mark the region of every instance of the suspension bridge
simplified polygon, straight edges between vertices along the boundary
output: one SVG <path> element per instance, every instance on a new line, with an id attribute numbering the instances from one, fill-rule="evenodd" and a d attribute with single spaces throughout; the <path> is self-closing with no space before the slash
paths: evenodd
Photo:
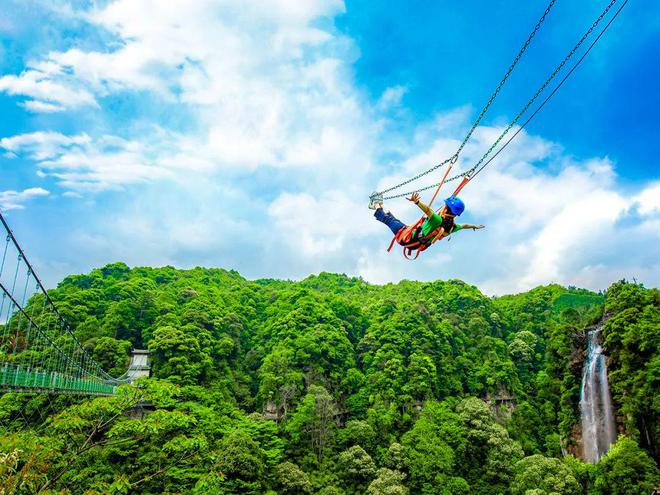
<path id="1" fill-rule="evenodd" d="M 136 361 L 132 360 L 126 373 L 119 377 L 111 377 L 77 339 L 70 325 L 57 308 L 14 235 L 4 216 L 0 212 L 0 238 L 4 235 L 0 265 L 0 392 L 41 393 L 58 393 L 88 395 L 112 395 L 118 385 L 129 383 L 137 376 L 143 374 L 145 363 L 143 353 Z"/>

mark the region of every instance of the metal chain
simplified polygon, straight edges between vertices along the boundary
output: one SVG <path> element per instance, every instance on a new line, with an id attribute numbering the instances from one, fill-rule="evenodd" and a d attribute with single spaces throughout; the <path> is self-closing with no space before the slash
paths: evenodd
<path id="1" fill-rule="evenodd" d="M 416 190 L 385 197 L 382 198 L 383 202 L 385 200 L 398 199 L 396 198 L 406 197 L 416 192 L 421 192 L 438 187 L 442 183 L 437 183 L 430 185 Z M 465 172 L 461 173 L 446 179 L 443 183 L 447 183 L 458 179 L 467 176 L 470 171 Z"/>
<path id="2" fill-rule="evenodd" d="M 391 187 L 383 190 L 377 193 L 372 194 L 372 197 L 381 196 L 386 193 L 404 186 L 434 171 L 450 162 L 455 162 L 458 157 L 456 154 L 449 158 L 429 169 L 401 183 Z M 386 199 L 392 199 L 390 198 L 383 198 Z"/>
<path id="3" fill-rule="evenodd" d="M 570 76 L 574 72 L 605 33 L 610 26 L 615 20 L 628 2 L 628 0 L 624 0 L 620 7 L 575 64 L 571 68 L 562 79 L 541 103 L 531 115 L 527 118 L 525 122 L 521 124 L 513 135 L 471 176 L 471 179 L 475 177 L 502 152 L 531 121 L 557 92 Z"/>
<path id="4" fill-rule="evenodd" d="M 611 0 L 610 2 L 565 58 L 561 62 L 544 82 L 532 97 L 525 105 L 505 129 L 475 164 L 475 165 L 463 173 L 447 181 L 461 177 L 469 176 L 482 164 L 527 111 L 529 108 L 574 55 L 581 46 L 611 9 L 617 0 Z M 436 184 L 427 186 L 417 191 L 424 191 L 440 185 Z M 412 193 L 407 193 L 383 199 L 392 199 L 405 196 Z"/>
<path id="5" fill-rule="evenodd" d="M 529 46 L 545 19 L 556 2 L 556 0 L 550 0 L 543 14 L 539 19 L 520 50 L 516 56 L 503 77 L 485 105 L 455 153 L 449 158 L 441 162 L 429 169 L 401 183 L 378 192 L 371 195 L 372 198 L 381 196 L 386 193 L 399 188 L 412 182 L 426 175 L 451 162 L 452 164 L 456 162 L 459 155 L 484 117 L 490 107 L 519 61 Z M 428 187 L 419 191 L 431 189 Z M 401 195 L 397 195 L 396 197 L 401 197 Z M 391 199 L 391 197 L 382 199 Z"/>
<path id="6" fill-rule="evenodd" d="M 520 111 L 495 141 L 477 162 L 468 172 L 470 174 L 476 170 L 493 151 L 499 144 L 506 135 L 526 112 L 550 83 L 562 69 L 598 25 L 617 0 L 612 0 L 569 53 L 554 70 L 532 97 Z"/>
<path id="7" fill-rule="evenodd" d="M 551 0 L 544 12 L 532 31 L 521 49 L 510 66 L 502 79 L 488 101 L 475 121 L 472 127 L 457 150 L 456 155 L 460 154 L 463 149 L 483 118 L 512 72 L 520 59 L 526 50 L 552 8 L 557 0 Z"/>

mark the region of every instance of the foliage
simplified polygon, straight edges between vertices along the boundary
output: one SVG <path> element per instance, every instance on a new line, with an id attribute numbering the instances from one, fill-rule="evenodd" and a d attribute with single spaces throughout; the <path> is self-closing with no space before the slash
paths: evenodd
<path id="1" fill-rule="evenodd" d="M 526 495 L 529 491 L 533 490 L 540 495 L 580 495 L 582 489 L 569 468 L 558 459 L 545 457 L 537 454 L 518 461 L 514 467 L 515 476 L 511 486 L 511 495 Z"/>
<path id="2" fill-rule="evenodd" d="M 408 495 L 409 491 L 404 484 L 405 474 L 385 468 L 381 468 L 378 472 L 377 477 L 369 486 L 367 492 L 368 495 Z"/>
<path id="3" fill-rule="evenodd" d="M 306 473 L 299 468 L 296 464 L 289 462 L 285 462 L 277 466 L 276 472 L 277 480 L 282 492 L 285 494 L 306 494 L 311 492 L 311 483 Z"/>
<path id="4" fill-rule="evenodd" d="M 243 279 L 237 272 L 217 269 L 131 268 L 118 262 L 83 275 L 69 276 L 50 294 L 91 354 L 112 374 L 124 372 L 130 346 L 149 349 L 153 376 L 139 389 L 126 388 L 116 396 L 100 398 L 0 395 L 0 493 L 162 494 L 495 495 L 638 494 L 657 483 L 658 389 L 660 372 L 658 291 L 623 282 L 615 283 L 605 295 L 552 285 L 515 295 L 490 298 L 461 281 L 411 282 L 373 286 L 359 279 L 325 273 L 297 282 Z M 590 466 L 562 453 L 579 453 L 579 392 L 587 329 L 601 320 L 603 304 L 607 321 L 603 330 L 613 396 L 626 434 L 598 464 Z"/>
<path id="5" fill-rule="evenodd" d="M 646 452 L 641 449 L 634 440 L 622 436 L 598 464 L 595 485 L 597 495 L 625 495 L 637 493 L 642 494 L 651 492 L 660 485 L 660 471 L 655 463 Z"/>
<path id="6" fill-rule="evenodd" d="M 613 400 L 620 405 L 620 410 L 625 419 L 626 430 L 635 434 L 640 444 L 649 449 L 657 461 L 660 457 L 660 385 L 660 290 L 647 290 L 637 284 L 620 282 L 613 285 L 608 292 L 605 310 L 612 315 L 606 323 L 603 333 L 606 351 L 610 358 L 609 370 Z"/>

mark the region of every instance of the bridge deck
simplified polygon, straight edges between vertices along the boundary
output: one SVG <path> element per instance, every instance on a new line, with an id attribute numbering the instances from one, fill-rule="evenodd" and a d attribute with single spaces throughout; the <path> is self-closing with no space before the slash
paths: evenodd
<path id="1" fill-rule="evenodd" d="M 27 392 L 44 391 L 44 392 L 56 390 L 63 392 L 79 393 L 93 395 L 110 395 L 114 393 L 115 387 L 114 385 L 100 383 L 96 381 L 89 380 L 54 372 L 26 369 L 19 366 L 5 365 L 0 370 L 0 390 L 15 392 Z"/>

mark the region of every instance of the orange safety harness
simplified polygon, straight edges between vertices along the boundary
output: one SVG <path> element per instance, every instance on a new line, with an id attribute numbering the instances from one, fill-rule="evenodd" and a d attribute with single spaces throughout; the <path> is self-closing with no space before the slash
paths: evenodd
<path id="1" fill-rule="evenodd" d="M 425 250 L 436 242 L 444 237 L 445 231 L 442 225 L 437 228 L 425 236 L 421 235 L 422 226 L 426 219 L 424 214 L 416 223 L 402 228 L 397 233 L 393 238 L 387 250 L 389 253 L 397 241 L 403 248 L 403 256 L 409 260 L 414 260 L 418 258 L 421 252 Z M 429 204 L 429 208 L 433 204 L 452 167 L 450 163 Z M 465 176 L 452 195 L 455 197 L 470 180 L 470 176 Z M 444 210 L 446 206 L 438 210 L 439 213 Z M 415 253 L 413 258 L 413 251 Z"/>

